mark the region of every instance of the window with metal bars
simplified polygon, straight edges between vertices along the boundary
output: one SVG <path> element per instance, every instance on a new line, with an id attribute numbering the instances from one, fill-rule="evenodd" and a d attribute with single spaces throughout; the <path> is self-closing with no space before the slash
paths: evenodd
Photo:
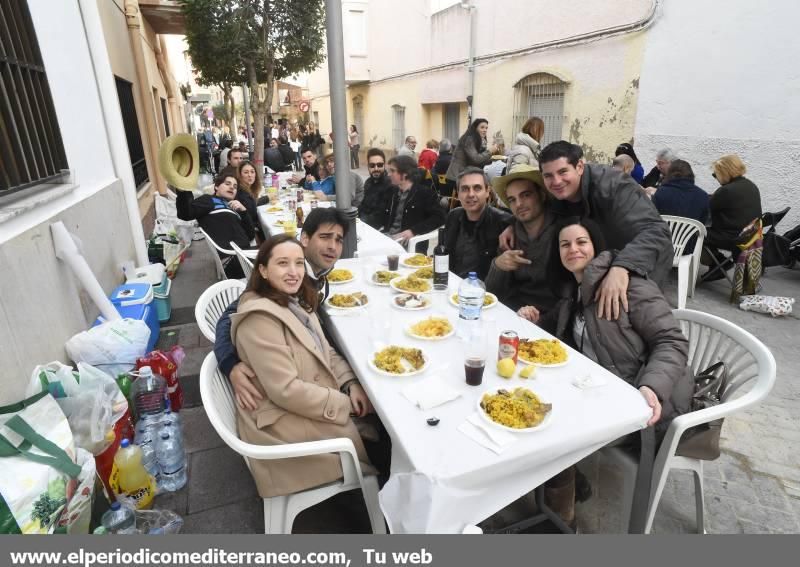
<path id="1" fill-rule="evenodd" d="M 135 183 L 138 189 L 149 179 L 142 140 L 139 128 L 132 86 L 130 82 L 115 76 L 115 81 L 129 153 Z"/>
<path id="2" fill-rule="evenodd" d="M 398 105 L 392 105 L 393 117 L 393 127 L 392 132 L 393 148 L 396 150 L 400 148 L 404 145 L 406 136 L 405 131 L 405 107 Z"/>
<path id="3" fill-rule="evenodd" d="M 543 138 L 540 142 L 542 148 L 551 142 L 563 139 L 562 127 L 565 122 L 564 107 L 564 97 L 566 84 L 555 76 L 545 73 L 537 73 L 528 76 L 519 81 L 514 88 L 514 133 L 520 132 L 523 125 L 528 119 L 535 116 L 542 119 L 545 126 Z"/>
<path id="4" fill-rule="evenodd" d="M 0 5 L 0 202 L 12 194 L 25 189 L 45 188 L 46 184 L 64 182 L 68 173 L 68 164 L 37 39 L 26 0 L 1 0 Z"/>

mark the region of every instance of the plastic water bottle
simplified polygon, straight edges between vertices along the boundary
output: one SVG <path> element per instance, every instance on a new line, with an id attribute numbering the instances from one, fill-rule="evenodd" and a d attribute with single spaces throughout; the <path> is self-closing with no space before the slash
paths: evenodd
<path id="1" fill-rule="evenodd" d="M 159 489 L 170 492 L 180 490 L 187 482 L 186 461 L 183 446 L 179 436 L 170 433 L 171 426 L 162 429 L 156 448 L 156 453 L 160 469 Z"/>
<path id="2" fill-rule="evenodd" d="M 140 420 L 146 415 L 151 414 L 160 414 L 164 411 L 167 388 L 166 380 L 162 376 L 155 374 L 149 366 L 142 366 L 138 372 L 139 376 L 133 383 L 131 387 L 131 399 L 133 403 L 137 419 Z"/>
<path id="3" fill-rule="evenodd" d="M 136 526 L 135 512 L 127 507 L 119 505 L 121 504 L 115 501 L 111 505 L 110 509 L 103 514 L 101 518 L 102 525 L 105 529 L 106 533 L 111 534 L 129 535 L 138 533 Z"/>
<path id="4" fill-rule="evenodd" d="M 469 272 L 468 277 L 462 281 L 458 289 L 458 296 L 459 314 L 461 333 L 462 337 L 466 337 L 473 333 L 474 329 L 480 326 L 480 320 L 484 299 L 486 293 L 484 283 L 479 280 L 475 272 Z"/>
<path id="5" fill-rule="evenodd" d="M 158 437 L 160 424 L 160 420 L 154 416 L 146 416 L 137 423 L 134 441 L 135 445 L 139 446 L 142 452 L 142 464 L 150 475 L 157 478 L 160 472 L 156 455 L 156 441 Z"/>
<path id="6" fill-rule="evenodd" d="M 181 428 L 181 422 L 179 412 L 173 412 L 171 406 L 170 399 L 166 398 L 165 407 L 161 420 L 163 422 L 171 421 L 174 426 L 179 429 Z"/>

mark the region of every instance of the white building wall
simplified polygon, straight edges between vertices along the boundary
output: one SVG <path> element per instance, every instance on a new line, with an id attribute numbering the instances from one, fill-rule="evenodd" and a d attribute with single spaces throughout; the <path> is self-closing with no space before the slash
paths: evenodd
<path id="1" fill-rule="evenodd" d="M 61 219 L 70 231 L 83 242 L 85 258 L 107 293 L 122 280 L 120 264 L 135 257 L 121 181 L 115 176 L 106 129 L 78 0 L 27 0 L 43 59 L 72 178 L 70 184 L 27 195 L 11 203 L 0 203 L 0 337 L 5 368 L 0 377 L 0 404 L 18 400 L 34 366 L 54 360 L 68 361 L 63 345 L 70 336 L 88 327 L 99 312 L 88 300 L 67 266 L 56 259 L 49 225 Z"/>
<path id="2" fill-rule="evenodd" d="M 691 163 L 699 185 L 711 193 L 718 185 L 711 176 L 711 162 L 725 154 L 734 153 L 742 157 L 748 168 L 747 176 L 760 188 L 764 210 L 776 211 L 788 206 L 794 207 L 781 225 L 785 230 L 800 222 L 800 208 L 797 197 L 797 180 L 800 176 L 800 106 L 796 103 L 800 92 L 800 65 L 797 60 L 800 44 L 795 25 L 800 17 L 800 2 L 750 2 L 746 0 L 731 0 L 722 4 L 713 0 L 664 0 L 659 17 L 648 33 L 641 76 L 634 146 L 646 169 L 654 165 L 656 152 L 663 147 L 670 147 L 682 158 Z"/>

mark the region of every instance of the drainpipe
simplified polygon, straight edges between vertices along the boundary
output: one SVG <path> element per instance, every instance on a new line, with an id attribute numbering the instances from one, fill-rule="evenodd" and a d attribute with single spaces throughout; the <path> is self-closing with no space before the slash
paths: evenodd
<path id="1" fill-rule="evenodd" d="M 55 251 L 57 258 L 65 262 L 71 269 L 107 321 L 112 321 L 121 319 L 120 315 L 108 298 L 79 249 L 80 242 L 66 229 L 63 222 L 59 221 L 50 225 Z"/>
<path id="2" fill-rule="evenodd" d="M 158 137 L 158 128 L 154 117 L 153 98 L 149 86 L 141 37 L 141 25 L 139 15 L 138 0 L 125 0 L 125 13 L 131 47 L 134 57 L 136 69 L 137 80 L 142 106 L 140 110 L 144 115 L 146 125 L 147 149 L 150 159 L 146 160 L 151 181 L 162 196 L 167 196 L 166 186 L 158 171 L 158 158 L 157 154 L 160 143 Z"/>
<path id="3" fill-rule="evenodd" d="M 166 51 L 163 35 L 158 35 L 156 44 L 154 46 L 158 68 L 167 93 L 167 99 L 171 121 L 173 125 L 173 133 L 183 130 L 177 104 L 177 99 L 171 74 L 169 73 L 165 55 Z"/>
<path id="4" fill-rule="evenodd" d="M 476 32 L 476 7 L 473 0 L 462 0 L 461 7 L 469 11 L 469 42 L 468 65 L 468 94 L 467 98 L 468 104 L 468 125 L 472 124 L 474 104 L 475 74 L 475 54 Z"/>
<path id="5" fill-rule="evenodd" d="M 96 0 L 79 0 L 79 7 L 92 62 L 96 86 L 102 109 L 105 129 L 115 174 L 121 181 L 135 251 L 136 265 L 143 266 L 149 263 L 144 233 L 139 213 L 137 194 L 118 98 Z"/>

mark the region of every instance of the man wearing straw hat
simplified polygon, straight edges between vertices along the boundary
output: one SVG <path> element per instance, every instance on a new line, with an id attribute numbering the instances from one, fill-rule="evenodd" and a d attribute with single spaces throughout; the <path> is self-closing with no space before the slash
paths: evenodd
<path id="1" fill-rule="evenodd" d="M 519 315 L 536 323 L 541 313 L 545 313 L 555 305 L 557 299 L 548 282 L 546 271 L 556 233 L 556 218 L 549 205 L 549 196 L 544 186 L 541 171 L 527 164 L 518 164 L 513 166 L 508 174 L 494 178 L 492 184 L 500 200 L 512 211 L 514 218 L 511 226 L 514 236 L 515 247 L 499 254 L 493 261 L 485 281 L 487 290 L 497 295 L 502 302 L 510 308 L 518 311 Z"/>

